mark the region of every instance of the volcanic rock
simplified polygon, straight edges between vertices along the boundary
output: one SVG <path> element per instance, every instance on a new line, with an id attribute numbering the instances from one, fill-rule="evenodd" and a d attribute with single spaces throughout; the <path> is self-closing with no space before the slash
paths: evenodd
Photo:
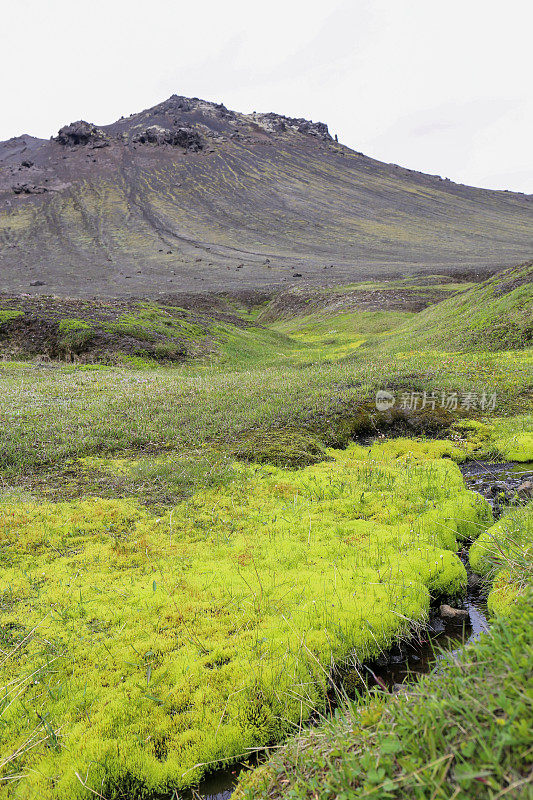
<path id="1" fill-rule="evenodd" d="M 190 128 L 184 127 L 178 127 L 174 129 L 170 129 L 157 125 L 153 125 L 138 133 L 134 134 L 132 138 L 132 142 L 145 144 L 145 143 L 158 145 L 167 144 L 180 147 L 195 152 L 202 150 L 204 145 L 200 136 L 197 132 Z"/>
<path id="2" fill-rule="evenodd" d="M 101 146 L 105 146 L 104 141 L 107 145 L 107 136 L 103 131 L 92 124 L 81 120 L 62 127 L 59 131 L 55 141 L 62 145 L 69 146 L 75 146 L 91 144 Z"/>

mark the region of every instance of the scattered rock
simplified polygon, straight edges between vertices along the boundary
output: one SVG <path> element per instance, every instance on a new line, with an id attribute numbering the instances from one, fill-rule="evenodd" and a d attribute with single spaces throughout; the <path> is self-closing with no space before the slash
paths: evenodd
<path id="1" fill-rule="evenodd" d="M 298 272 L 294 272 L 292 277 L 298 278 L 296 277 L 302 277 L 302 274 Z"/>
<path id="2" fill-rule="evenodd" d="M 467 610 L 461 609 L 456 609 L 446 604 L 440 605 L 440 614 L 443 619 L 451 619 L 458 620 L 467 619 L 469 615 Z"/>
<path id="3" fill-rule="evenodd" d="M 34 162 L 33 161 L 25 160 L 23 162 L 22 160 L 21 166 L 27 168 L 31 168 L 34 164 Z"/>
<path id="4" fill-rule="evenodd" d="M 95 147 L 101 147 L 109 145 L 108 136 L 100 129 L 94 125 L 83 120 L 80 120 L 60 129 L 57 136 L 54 140 L 60 144 L 66 146 L 75 146 L 92 144 Z"/>
<path id="5" fill-rule="evenodd" d="M 13 192 L 18 195 L 21 194 L 40 194 L 45 193 L 48 191 L 47 187 L 26 183 L 20 183 L 13 186 Z"/>
<path id="6" fill-rule="evenodd" d="M 254 121 L 259 123 L 267 130 L 271 132 L 284 132 L 290 129 L 328 141 L 333 141 L 326 124 L 321 122 L 314 122 L 301 118 L 292 118 L 270 112 L 262 114 L 253 113 Z"/>

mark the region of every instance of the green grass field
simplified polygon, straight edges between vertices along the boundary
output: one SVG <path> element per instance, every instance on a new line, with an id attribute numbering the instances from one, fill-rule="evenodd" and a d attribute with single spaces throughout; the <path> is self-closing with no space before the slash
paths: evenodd
<path id="1" fill-rule="evenodd" d="M 172 366 L 142 357 L 119 364 L 0 361 L 0 548 L 1 794 L 11 798 L 169 800 L 217 765 L 236 759 L 252 749 L 290 739 L 284 751 L 239 787 L 237 796 L 295 798 L 373 796 L 449 797 L 448 774 L 468 796 L 494 798 L 514 783 L 523 790 L 524 728 L 532 716 L 523 696 L 530 578 L 531 507 L 517 508 L 497 524 L 486 501 L 466 488 L 457 464 L 474 457 L 533 461 L 532 355 L 527 337 L 513 338 L 505 350 L 485 335 L 483 348 L 444 349 L 452 307 L 462 308 L 468 296 L 473 312 L 463 322 L 492 325 L 487 285 L 476 286 L 416 315 L 394 312 L 315 313 L 260 327 L 214 321 L 210 332 L 217 346 L 200 358 Z M 512 620 L 471 655 L 471 685 L 456 664 L 448 666 L 445 680 L 422 682 L 415 705 L 378 696 L 341 712 L 314 732 L 303 728 L 313 713 L 324 711 L 330 666 L 373 656 L 426 622 L 431 602 L 464 593 L 467 573 L 456 551 L 472 539 L 471 565 L 494 584 L 488 607 Z M 480 669 L 488 651 L 494 665 L 483 689 L 490 701 L 498 685 L 502 722 L 489 701 L 483 714 L 457 699 L 482 684 Z M 508 290 L 507 316 L 521 321 L 525 286 Z M 395 404 L 384 412 L 375 408 L 377 390 L 393 392 Z M 432 342 L 418 336 L 418 321 L 433 314 Z M 148 328 L 162 324 L 158 314 L 119 322 Z M 440 757 L 445 735 L 461 757 Z M 512 634 L 508 668 L 499 658 Z M 479 750 L 477 725 L 489 725 Z M 433 730 L 428 723 L 441 709 L 441 723 Z"/>

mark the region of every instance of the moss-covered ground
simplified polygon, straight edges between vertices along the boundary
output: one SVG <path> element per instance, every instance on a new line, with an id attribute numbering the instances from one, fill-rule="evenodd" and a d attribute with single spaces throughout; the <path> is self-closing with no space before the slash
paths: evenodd
<path id="1" fill-rule="evenodd" d="M 500 615 L 526 603 L 531 532 L 528 508 L 518 508 L 496 524 L 486 502 L 466 488 L 457 464 L 469 458 L 533 460 L 531 401 L 532 351 L 525 348 L 450 352 L 443 348 L 423 349 L 415 337 L 393 353 L 387 343 L 404 317 L 357 311 L 326 319 L 322 313 L 276 324 L 276 330 L 245 326 L 238 332 L 223 318 L 211 320 L 221 346 L 211 357 L 171 368 L 141 359 L 119 365 L 10 362 L 0 363 L 0 668 L 1 792 L 18 800 L 86 798 L 168 800 L 214 766 L 299 732 L 311 715 L 324 709 L 333 664 L 369 658 L 425 622 L 431 602 L 462 595 L 466 584 L 466 569 L 457 554 L 461 542 L 477 539 L 471 562 L 494 586 L 489 605 Z M 378 696 L 369 706 L 349 708 L 341 720 L 334 758 L 309 745 L 314 784 L 286 778 L 292 750 L 242 791 L 258 797 L 351 797 L 355 787 L 397 794 L 407 785 L 412 797 L 457 797 L 464 787 L 523 786 L 524 772 L 508 751 L 514 743 L 522 760 L 523 700 L 513 716 L 509 708 L 522 693 L 523 652 L 529 641 L 523 630 L 515 635 L 507 673 L 494 669 L 502 720 L 489 702 L 490 734 L 485 739 L 483 764 L 472 778 L 462 768 L 478 747 L 475 715 L 468 728 L 465 708 L 447 704 L 440 688 L 422 717 L 410 707 Z M 438 707 L 462 756 L 440 760 L 440 740 L 427 723 Z M 148 308 L 139 315 L 104 323 L 151 331 L 163 321 Z M 394 742 L 382 746 L 380 730 L 413 726 L 404 760 Z M 393 391 L 396 403 L 386 411 L 376 409 L 377 390 Z M 66 336 L 86 335 L 70 315 L 61 332 Z M 449 667 L 450 698 L 459 686 L 460 666 Z M 435 780 L 428 795 L 416 789 L 428 769 Z M 362 745 L 385 760 L 362 760 Z M 332 789 L 317 795 L 320 780 Z M 449 775 L 457 782 L 447 796 Z"/>
<path id="2" fill-rule="evenodd" d="M 458 660 L 450 657 L 440 662 L 438 672 L 424 677 L 407 693 L 391 694 L 377 690 L 357 703 L 345 703 L 332 718 L 294 738 L 262 767 L 245 775 L 233 796 L 236 800 L 349 800 L 353 798 L 407 798 L 445 800 L 452 798 L 495 800 L 503 797 L 524 800 L 532 797 L 532 776 L 531 729 L 533 718 L 531 691 L 531 661 L 533 657 L 533 599 L 530 588 L 505 616 L 496 616 L 490 632 L 474 645 L 469 645 Z"/>

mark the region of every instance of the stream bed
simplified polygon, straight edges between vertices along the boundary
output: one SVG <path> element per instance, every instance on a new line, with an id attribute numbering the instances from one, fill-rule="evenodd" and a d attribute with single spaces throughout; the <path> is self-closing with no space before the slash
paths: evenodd
<path id="1" fill-rule="evenodd" d="M 458 658 L 463 648 L 489 629 L 485 601 L 476 588 L 470 588 L 460 607 L 468 611 L 468 617 L 460 620 L 443 620 L 436 609 L 432 609 L 428 626 L 424 633 L 408 642 L 393 646 L 388 652 L 371 664 L 363 666 L 369 687 L 376 684 L 393 692 L 401 692 L 421 676 L 439 668 L 439 661 L 451 655 Z M 506 463 L 471 461 L 460 466 L 465 482 L 469 488 L 482 494 L 490 503 L 495 518 L 499 517 L 508 504 L 515 501 L 522 485 L 533 478 L 533 462 L 523 463 Z M 245 763 L 234 763 L 229 767 L 217 769 L 205 777 L 196 789 L 183 792 L 179 795 L 180 800 L 229 800 L 241 771 L 261 758 L 256 754 Z M 459 554 L 468 568 L 468 552 L 465 547 Z M 350 684 L 348 672 L 346 684 Z"/>

